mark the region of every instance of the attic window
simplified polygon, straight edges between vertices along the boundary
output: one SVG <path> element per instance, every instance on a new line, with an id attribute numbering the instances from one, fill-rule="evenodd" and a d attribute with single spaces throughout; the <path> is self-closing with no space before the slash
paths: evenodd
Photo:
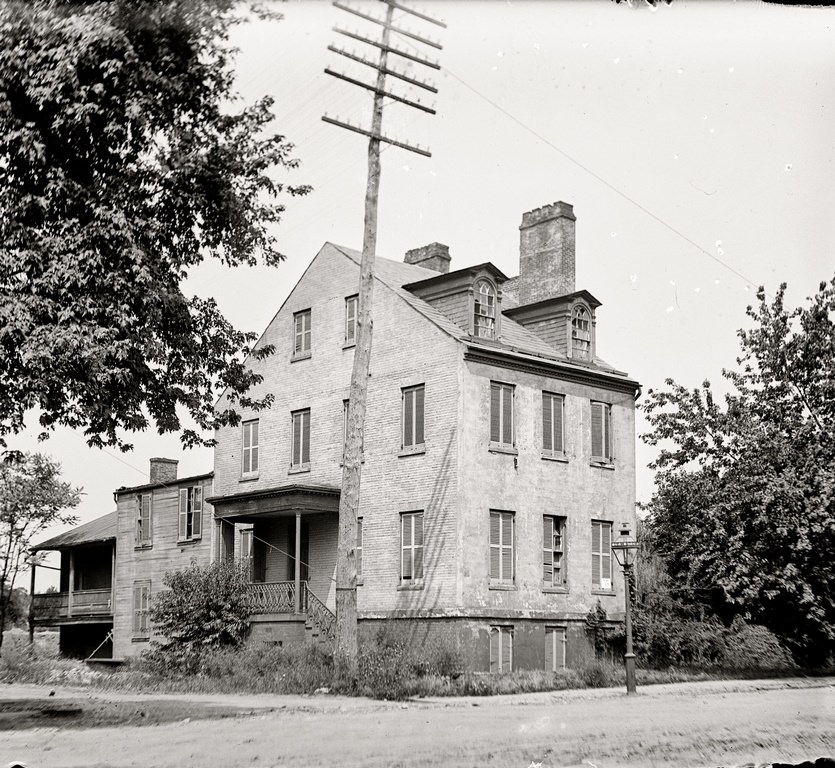
<path id="1" fill-rule="evenodd" d="M 494 339 L 496 335 L 496 291 L 493 285 L 486 279 L 481 279 L 476 285 L 474 301 L 474 336 L 482 338 Z"/>
<path id="2" fill-rule="evenodd" d="M 579 305 L 574 308 L 571 323 L 572 329 L 571 338 L 572 342 L 571 351 L 572 357 L 585 360 L 589 360 L 591 356 L 591 319 L 589 311 L 586 307 Z"/>

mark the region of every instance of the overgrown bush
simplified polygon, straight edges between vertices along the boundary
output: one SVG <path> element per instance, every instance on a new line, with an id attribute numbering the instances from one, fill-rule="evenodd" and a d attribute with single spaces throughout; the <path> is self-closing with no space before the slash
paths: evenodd
<path id="1" fill-rule="evenodd" d="M 150 663 L 190 672 L 194 672 L 203 652 L 209 648 L 240 646 L 248 633 L 250 609 L 249 600 L 249 577 L 246 568 L 241 564 L 223 560 L 206 565 L 191 564 L 187 569 L 166 572 L 164 579 L 167 589 L 158 594 L 150 608 L 150 616 L 157 629 L 165 638 L 162 642 L 153 644 L 148 654 Z"/>
<path id="2" fill-rule="evenodd" d="M 740 670 L 760 670 L 781 671 L 795 668 L 791 654 L 770 630 L 760 625 L 750 625 L 740 618 L 736 618 L 726 633 L 724 653 L 722 659 L 722 666 L 729 669 Z"/>

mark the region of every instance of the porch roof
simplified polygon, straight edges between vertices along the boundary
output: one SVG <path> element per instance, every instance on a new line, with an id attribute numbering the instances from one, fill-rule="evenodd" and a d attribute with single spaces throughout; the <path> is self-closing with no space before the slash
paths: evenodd
<path id="1" fill-rule="evenodd" d="M 49 550 L 56 550 L 67 549 L 80 545 L 104 542 L 115 540 L 117 528 L 117 514 L 115 511 L 76 527 L 64 533 L 53 537 L 32 547 L 31 552 Z"/>
<path id="2" fill-rule="evenodd" d="M 340 492 L 340 488 L 334 486 L 294 483 L 270 488 L 210 497 L 205 500 L 214 506 L 215 518 L 240 517 L 270 513 L 275 514 L 303 512 L 338 512 Z"/>

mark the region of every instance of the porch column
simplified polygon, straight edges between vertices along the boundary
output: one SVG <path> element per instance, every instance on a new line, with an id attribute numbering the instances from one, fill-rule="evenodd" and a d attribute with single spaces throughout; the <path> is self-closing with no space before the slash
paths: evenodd
<path id="1" fill-rule="evenodd" d="M 35 593 L 36 571 L 36 565 L 33 559 L 31 566 L 30 583 L 30 597 L 28 617 L 29 645 L 32 645 L 34 640 L 35 603 L 34 598 Z"/>
<path id="2" fill-rule="evenodd" d="M 68 595 L 68 612 L 67 614 L 68 618 L 72 618 L 73 604 L 74 574 L 74 551 L 71 547 L 68 551 L 69 555 L 69 572 Z"/>
<path id="3" fill-rule="evenodd" d="M 301 538 L 301 513 L 297 511 L 295 522 L 295 570 L 294 574 L 295 578 L 294 610 L 295 614 L 300 614 L 301 568 L 300 552 Z"/>

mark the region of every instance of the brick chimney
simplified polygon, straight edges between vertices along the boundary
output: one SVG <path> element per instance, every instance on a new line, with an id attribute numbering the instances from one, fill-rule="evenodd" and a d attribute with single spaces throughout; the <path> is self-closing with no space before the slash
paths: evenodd
<path id="1" fill-rule="evenodd" d="M 575 218 L 572 205 L 560 201 L 524 213 L 520 229 L 520 263 L 518 283 L 519 305 L 524 305 L 575 292 Z"/>
<path id="2" fill-rule="evenodd" d="M 444 274 L 448 273 L 451 259 L 448 246 L 437 242 L 433 242 L 425 246 L 407 251 L 405 255 L 404 262 L 408 264 L 414 264 Z"/>
<path id="3" fill-rule="evenodd" d="M 177 480 L 177 472 L 178 460 L 163 458 L 152 458 L 150 461 L 150 483 L 154 484 L 174 482 Z"/>

